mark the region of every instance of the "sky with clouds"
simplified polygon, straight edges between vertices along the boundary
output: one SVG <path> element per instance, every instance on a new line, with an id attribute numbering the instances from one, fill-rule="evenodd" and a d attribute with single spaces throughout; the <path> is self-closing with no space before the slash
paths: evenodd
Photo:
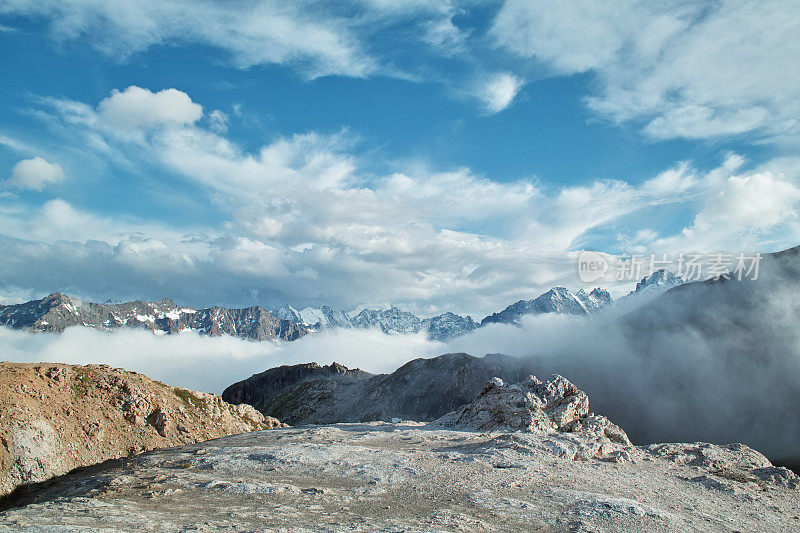
<path id="1" fill-rule="evenodd" d="M 581 289 L 574 264 L 580 249 L 610 253 L 769 252 L 800 244 L 800 68 L 800 6 L 794 1 L 730 2 L 607 2 L 355 0 L 349 2 L 158 0 L 7 0 L 0 4 L 0 245 L 0 302 L 41 296 L 57 290 L 96 301 L 170 297 L 186 305 L 353 306 L 391 302 L 423 315 L 451 311 L 480 316 L 558 285 Z"/>

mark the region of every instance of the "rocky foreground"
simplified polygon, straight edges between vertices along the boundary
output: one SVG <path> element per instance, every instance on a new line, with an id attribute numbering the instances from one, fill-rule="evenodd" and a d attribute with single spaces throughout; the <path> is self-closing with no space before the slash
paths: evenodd
<path id="1" fill-rule="evenodd" d="M 137 373 L 109 367 L 105 365 L 27 364 L 2 362 L 0 366 L 0 496 L 23 484 L 41 481 L 79 467 L 155 449 L 191 443 L 237 433 L 273 428 L 282 425 L 276 419 L 264 416 L 249 405 L 231 405 L 214 395 L 169 386 Z"/>
<path id="2" fill-rule="evenodd" d="M 800 479 L 789 470 L 772 466 L 763 455 L 743 445 L 667 444 L 633 447 L 622 429 L 601 416 L 590 414 L 586 395 L 561 376 L 543 382 L 533 378 L 514 386 L 494 379 L 474 402 L 428 425 L 411 422 L 310 426 L 236 435 L 192 445 L 157 451 L 86 468 L 13 495 L 0 515 L 0 531 L 95 531 L 99 530 L 212 531 L 344 531 L 524 531 L 783 531 L 800 530 Z"/>

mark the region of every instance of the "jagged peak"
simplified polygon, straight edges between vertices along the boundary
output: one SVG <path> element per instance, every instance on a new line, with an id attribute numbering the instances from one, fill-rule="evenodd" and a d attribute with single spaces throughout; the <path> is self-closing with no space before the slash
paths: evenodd
<path id="1" fill-rule="evenodd" d="M 549 296 L 547 295 L 554 296 L 558 296 L 563 298 L 573 296 L 573 294 L 566 288 L 561 286 L 557 286 L 552 288 L 546 292 L 539 297 Z"/>
<path id="2" fill-rule="evenodd" d="M 650 286 L 670 284 L 679 284 L 683 282 L 682 278 L 665 269 L 659 269 L 649 275 L 642 278 L 637 284 L 633 292 L 638 292 Z"/>

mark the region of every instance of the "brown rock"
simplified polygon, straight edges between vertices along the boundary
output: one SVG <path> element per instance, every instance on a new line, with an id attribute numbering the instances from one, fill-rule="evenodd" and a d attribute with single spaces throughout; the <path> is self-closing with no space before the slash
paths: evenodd
<path id="1" fill-rule="evenodd" d="M 215 395 L 172 387 L 139 374 L 102 365 L 29 364 L 0 362 L 0 496 L 20 485 L 44 480 L 76 468 L 153 449 L 193 443 L 232 434 L 286 426 L 274 418 L 266 417 L 248 405 L 230 405 Z"/>

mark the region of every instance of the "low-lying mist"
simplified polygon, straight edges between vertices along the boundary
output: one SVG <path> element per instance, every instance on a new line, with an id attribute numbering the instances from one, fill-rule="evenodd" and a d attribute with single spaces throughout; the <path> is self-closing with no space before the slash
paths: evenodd
<path id="1" fill-rule="evenodd" d="M 800 458 L 800 307 L 796 280 L 771 281 L 767 283 L 734 283 L 696 284 L 673 290 L 645 306 L 622 317 L 610 314 L 595 320 L 555 315 L 528 317 L 522 328 L 490 327 L 449 343 L 448 350 L 475 353 L 498 352 L 529 358 L 537 374 L 560 373 L 588 392 L 592 410 L 606 415 L 626 430 L 635 443 L 679 441 L 743 442 L 776 459 L 795 460 Z"/>
<path id="2" fill-rule="evenodd" d="M 390 372 L 410 359 L 438 354 L 443 349 L 441 344 L 428 341 L 421 335 L 388 335 L 372 330 L 334 330 L 306 336 L 296 341 L 277 345 L 270 342 L 258 342 L 228 337 L 209 337 L 190 332 L 174 335 L 157 336 L 146 330 L 122 329 L 110 332 L 78 327 L 67 328 L 62 334 L 31 333 L 0 327 L 0 360 L 19 362 L 57 362 L 75 364 L 105 364 L 138 372 L 171 385 L 220 394 L 228 385 L 274 366 L 304 363 L 314 361 L 324 365 L 336 361 L 351 367 L 358 367 L 371 372 Z"/>

